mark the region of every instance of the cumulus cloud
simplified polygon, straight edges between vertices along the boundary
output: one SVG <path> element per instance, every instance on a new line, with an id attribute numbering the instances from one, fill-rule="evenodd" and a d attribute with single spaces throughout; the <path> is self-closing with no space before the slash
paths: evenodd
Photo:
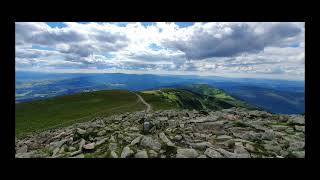
<path id="1" fill-rule="evenodd" d="M 37 67 L 55 70 L 72 68 L 96 70 L 134 70 L 153 73 L 163 71 L 170 73 L 182 72 L 182 74 L 190 72 L 211 74 L 216 73 L 223 75 L 228 73 L 257 74 L 273 74 L 279 77 L 283 75 L 299 77 L 303 77 L 304 73 L 305 53 L 305 31 L 303 22 L 224 22 L 195 23 L 181 27 L 174 23 L 156 22 L 146 26 L 139 22 L 131 23 L 85 23 L 65 22 L 63 27 L 52 27 L 42 22 L 16 22 L 16 67 L 21 68 Z"/>

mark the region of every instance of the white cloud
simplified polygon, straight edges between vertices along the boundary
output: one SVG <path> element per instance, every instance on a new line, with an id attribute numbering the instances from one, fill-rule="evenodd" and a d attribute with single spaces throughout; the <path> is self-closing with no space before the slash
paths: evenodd
<path id="1" fill-rule="evenodd" d="M 181 28 L 177 24 L 160 22 L 145 26 L 140 23 L 89 23 L 83 24 L 71 22 L 65 22 L 66 27 L 58 28 L 52 28 L 45 23 L 35 22 L 16 22 L 16 65 L 20 68 L 43 67 L 47 69 L 90 68 L 90 70 L 111 70 L 150 71 L 150 73 L 162 72 L 177 73 L 200 73 L 204 74 L 217 73 L 224 75 L 229 74 L 268 75 L 272 74 L 285 77 L 291 76 L 295 78 L 304 76 L 305 50 L 305 31 L 303 22 L 291 23 L 282 22 L 266 23 L 259 22 L 241 23 L 226 22 L 210 23 L 195 23 L 191 26 Z M 35 48 L 39 46 L 45 49 Z"/>

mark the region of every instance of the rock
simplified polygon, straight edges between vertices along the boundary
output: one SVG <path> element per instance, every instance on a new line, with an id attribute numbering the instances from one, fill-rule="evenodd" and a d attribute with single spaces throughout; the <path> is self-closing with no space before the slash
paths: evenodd
<path id="1" fill-rule="evenodd" d="M 223 158 L 223 156 L 217 151 L 213 149 L 209 148 L 208 147 L 204 153 L 206 155 L 211 158 Z"/>
<path id="2" fill-rule="evenodd" d="M 123 158 L 127 158 L 131 156 L 131 154 L 132 156 L 134 152 L 127 146 L 125 147 L 124 147 L 120 157 Z"/>
<path id="3" fill-rule="evenodd" d="M 162 131 L 160 134 L 159 132 L 159 138 L 168 146 L 175 146 L 166 136 Z"/>
<path id="4" fill-rule="evenodd" d="M 148 158 L 148 155 L 146 151 L 144 150 L 137 152 L 134 157 L 137 158 Z"/>
<path id="5" fill-rule="evenodd" d="M 154 139 L 151 137 L 147 136 L 143 136 L 142 140 L 140 141 L 140 145 L 144 147 L 148 147 L 154 150 L 160 150 L 161 148 L 161 143 L 160 143 L 155 139 Z"/>
<path id="6" fill-rule="evenodd" d="M 140 142 L 140 141 L 142 137 L 143 136 L 139 136 L 137 137 L 129 144 L 133 146 L 134 145 Z"/>
<path id="7" fill-rule="evenodd" d="M 195 149 L 204 150 L 209 147 L 210 147 L 214 146 L 209 142 L 200 142 L 198 143 L 188 143 L 191 147 Z"/>
<path id="8" fill-rule="evenodd" d="M 59 149 L 58 147 L 54 149 L 53 152 L 52 157 L 53 157 L 59 152 L 60 148 Z"/>
<path id="9" fill-rule="evenodd" d="M 192 149 L 180 148 L 182 149 L 178 148 L 180 149 L 177 149 L 177 156 L 180 156 L 181 155 L 188 158 L 194 158 L 198 157 L 198 152 L 196 150 Z"/>
<path id="10" fill-rule="evenodd" d="M 224 157 L 229 158 L 250 158 L 250 155 L 246 154 L 238 154 L 227 151 L 221 148 L 219 148 L 215 150 L 217 151 L 223 155 Z"/>
<path id="11" fill-rule="evenodd" d="M 305 158 L 305 151 L 294 151 L 290 153 L 291 156 L 289 157 L 298 158 Z"/>
<path id="12" fill-rule="evenodd" d="M 285 131 L 288 127 L 289 126 L 277 125 L 272 125 L 271 128 L 276 131 Z"/>
<path id="13" fill-rule="evenodd" d="M 119 146 L 115 143 L 110 143 L 108 149 L 108 150 L 112 151 L 117 149 L 118 147 Z"/>
<path id="14" fill-rule="evenodd" d="M 245 146 L 246 149 L 251 152 L 254 152 L 255 150 L 254 146 L 250 145 L 252 144 L 247 143 Z"/>
<path id="15" fill-rule="evenodd" d="M 158 157 L 158 153 L 153 150 L 149 150 L 149 156 L 150 158 L 154 158 Z"/>
<path id="16" fill-rule="evenodd" d="M 23 145 L 23 146 L 18 148 L 16 152 L 17 153 L 26 153 L 28 150 L 28 146 L 27 145 Z"/>
<path id="17" fill-rule="evenodd" d="M 95 145 L 98 146 L 104 143 L 108 140 L 108 138 L 104 138 L 102 139 L 98 141 L 97 141 Z"/>
<path id="18" fill-rule="evenodd" d="M 201 155 L 196 158 L 207 158 L 207 156 L 205 155 Z"/>
<path id="19" fill-rule="evenodd" d="M 273 140 L 275 137 L 275 135 L 273 131 L 271 130 L 269 130 L 263 133 L 261 138 L 264 140 Z"/>
<path id="20" fill-rule="evenodd" d="M 239 154 L 250 154 L 248 152 L 243 146 L 241 142 L 239 142 L 235 144 L 234 153 Z"/>
<path id="21" fill-rule="evenodd" d="M 295 129 L 296 131 L 305 132 L 305 126 L 299 126 L 295 125 Z"/>
<path id="22" fill-rule="evenodd" d="M 221 135 L 217 137 L 216 136 L 216 140 L 228 140 L 233 138 L 230 136 L 225 135 Z"/>
<path id="23" fill-rule="evenodd" d="M 76 148 L 71 146 L 69 146 L 68 149 L 69 152 L 77 150 L 76 149 Z"/>
<path id="24" fill-rule="evenodd" d="M 176 154 L 176 158 L 187 158 L 187 157 L 181 154 Z"/>
<path id="25" fill-rule="evenodd" d="M 98 132 L 97 135 L 98 136 L 102 136 L 106 134 L 106 130 L 102 130 Z"/>
<path id="26" fill-rule="evenodd" d="M 78 127 L 76 132 L 81 135 L 82 135 L 86 134 L 86 130 L 84 130 L 79 128 Z"/>
<path id="27" fill-rule="evenodd" d="M 129 130 L 132 131 L 138 131 L 140 130 L 136 127 L 130 127 Z"/>
<path id="28" fill-rule="evenodd" d="M 65 140 L 63 140 L 56 142 L 51 142 L 50 145 L 49 149 L 52 150 L 57 149 L 55 148 L 60 148 L 63 144 L 67 142 L 67 140 L 63 139 Z"/>
<path id="29" fill-rule="evenodd" d="M 71 153 L 70 152 L 70 156 L 74 156 L 83 152 L 80 150 L 76 151 L 75 151 Z"/>
<path id="30" fill-rule="evenodd" d="M 176 121 L 174 120 L 168 120 L 169 129 L 170 128 L 175 128 L 177 125 Z"/>
<path id="31" fill-rule="evenodd" d="M 62 146 L 59 151 L 59 154 L 63 154 L 65 151 L 65 146 Z"/>
<path id="32" fill-rule="evenodd" d="M 35 151 L 32 151 L 24 153 L 19 153 L 15 154 L 15 157 L 18 158 L 30 158 L 35 155 L 36 152 Z"/>
<path id="33" fill-rule="evenodd" d="M 174 140 L 179 141 L 183 138 L 182 137 L 181 135 L 176 135 L 174 138 Z"/>
<path id="34" fill-rule="evenodd" d="M 299 142 L 293 141 L 295 142 L 290 142 L 289 145 L 288 151 L 293 151 L 304 150 L 305 146 L 305 142 Z"/>
<path id="35" fill-rule="evenodd" d="M 267 150 L 272 152 L 279 153 L 282 149 L 279 145 L 272 143 L 267 143 L 262 146 Z"/>
<path id="36" fill-rule="evenodd" d="M 93 150 L 95 147 L 95 143 L 94 142 L 92 143 L 83 145 L 83 149 L 88 150 Z"/>
<path id="37" fill-rule="evenodd" d="M 106 127 L 103 129 L 107 132 L 110 132 L 115 131 L 113 129 L 107 126 L 108 127 Z"/>
<path id="38" fill-rule="evenodd" d="M 143 127 L 143 132 L 147 134 L 147 132 L 148 134 L 151 128 L 151 126 L 150 122 L 144 122 Z"/>
<path id="39" fill-rule="evenodd" d="M 118 158 L 118 156 L 116 152 L 112 150 L 110 153 L 110 157 L 113 158 Z"/>
<path id="40" fill-rule="evenodd" d="M 116 141 L 113 135 L 112 134 L 109 140 L 110 142 L 115 143 Z"/>
<path id="41" fill-rule="evenodd" d="M 304 116 L 298 115 L 294 115 L 291 120 L 294 124 L 304 125 L 305 124 L 305 120 Z"/>
<path id="42" fill-rule="evenodd" d="M 79 144 L 79 150 L 82 150 L 82 148 L 85 144 L 86 141 L 83 139 L 82 138 Z"/>

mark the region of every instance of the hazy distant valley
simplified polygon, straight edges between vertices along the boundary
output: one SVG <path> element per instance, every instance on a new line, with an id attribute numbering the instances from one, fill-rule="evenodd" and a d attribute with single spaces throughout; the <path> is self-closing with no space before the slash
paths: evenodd
<path id="1" fill-rule="evenodd" d="M 136 91 L 160 88 L 163 87 L 178 87 L 182 85 L 193 84 L 207 84 L 214 87 L 222 89 L 231 95 L 248 103 L 262 108 L 273 113 L 292 114 L 304 113 L 304 82 L 296 81 L 275 80 L 257 79 L 245 79 L 214 77 L 186 76 L 170 76 L 123 74 L 73 74 L 22 72 L 16 72 L 16 103 L 24 102 L 58 96 L 84 92 L 113 89 L 123 89 Z"/>

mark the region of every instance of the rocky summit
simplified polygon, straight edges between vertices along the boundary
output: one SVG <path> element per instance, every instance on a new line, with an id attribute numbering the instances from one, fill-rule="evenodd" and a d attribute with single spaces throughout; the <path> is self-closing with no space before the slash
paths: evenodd
<path id="1" fill-rule="evenodd" d="M 252 110 L 241 108 L 231 108 L 215 111 L 177 110 L 165 110 L 149 112 L 142 111 L 117 115 L 106 117 L 97 117 L 88 122 L 75 124 L 71 126 L 53 130 L 47 131 L 21 139 L 16 139 L 16 158 L 305 158 L 305 119 L 304 115 L 276 115 L 264 111 Z"/>

